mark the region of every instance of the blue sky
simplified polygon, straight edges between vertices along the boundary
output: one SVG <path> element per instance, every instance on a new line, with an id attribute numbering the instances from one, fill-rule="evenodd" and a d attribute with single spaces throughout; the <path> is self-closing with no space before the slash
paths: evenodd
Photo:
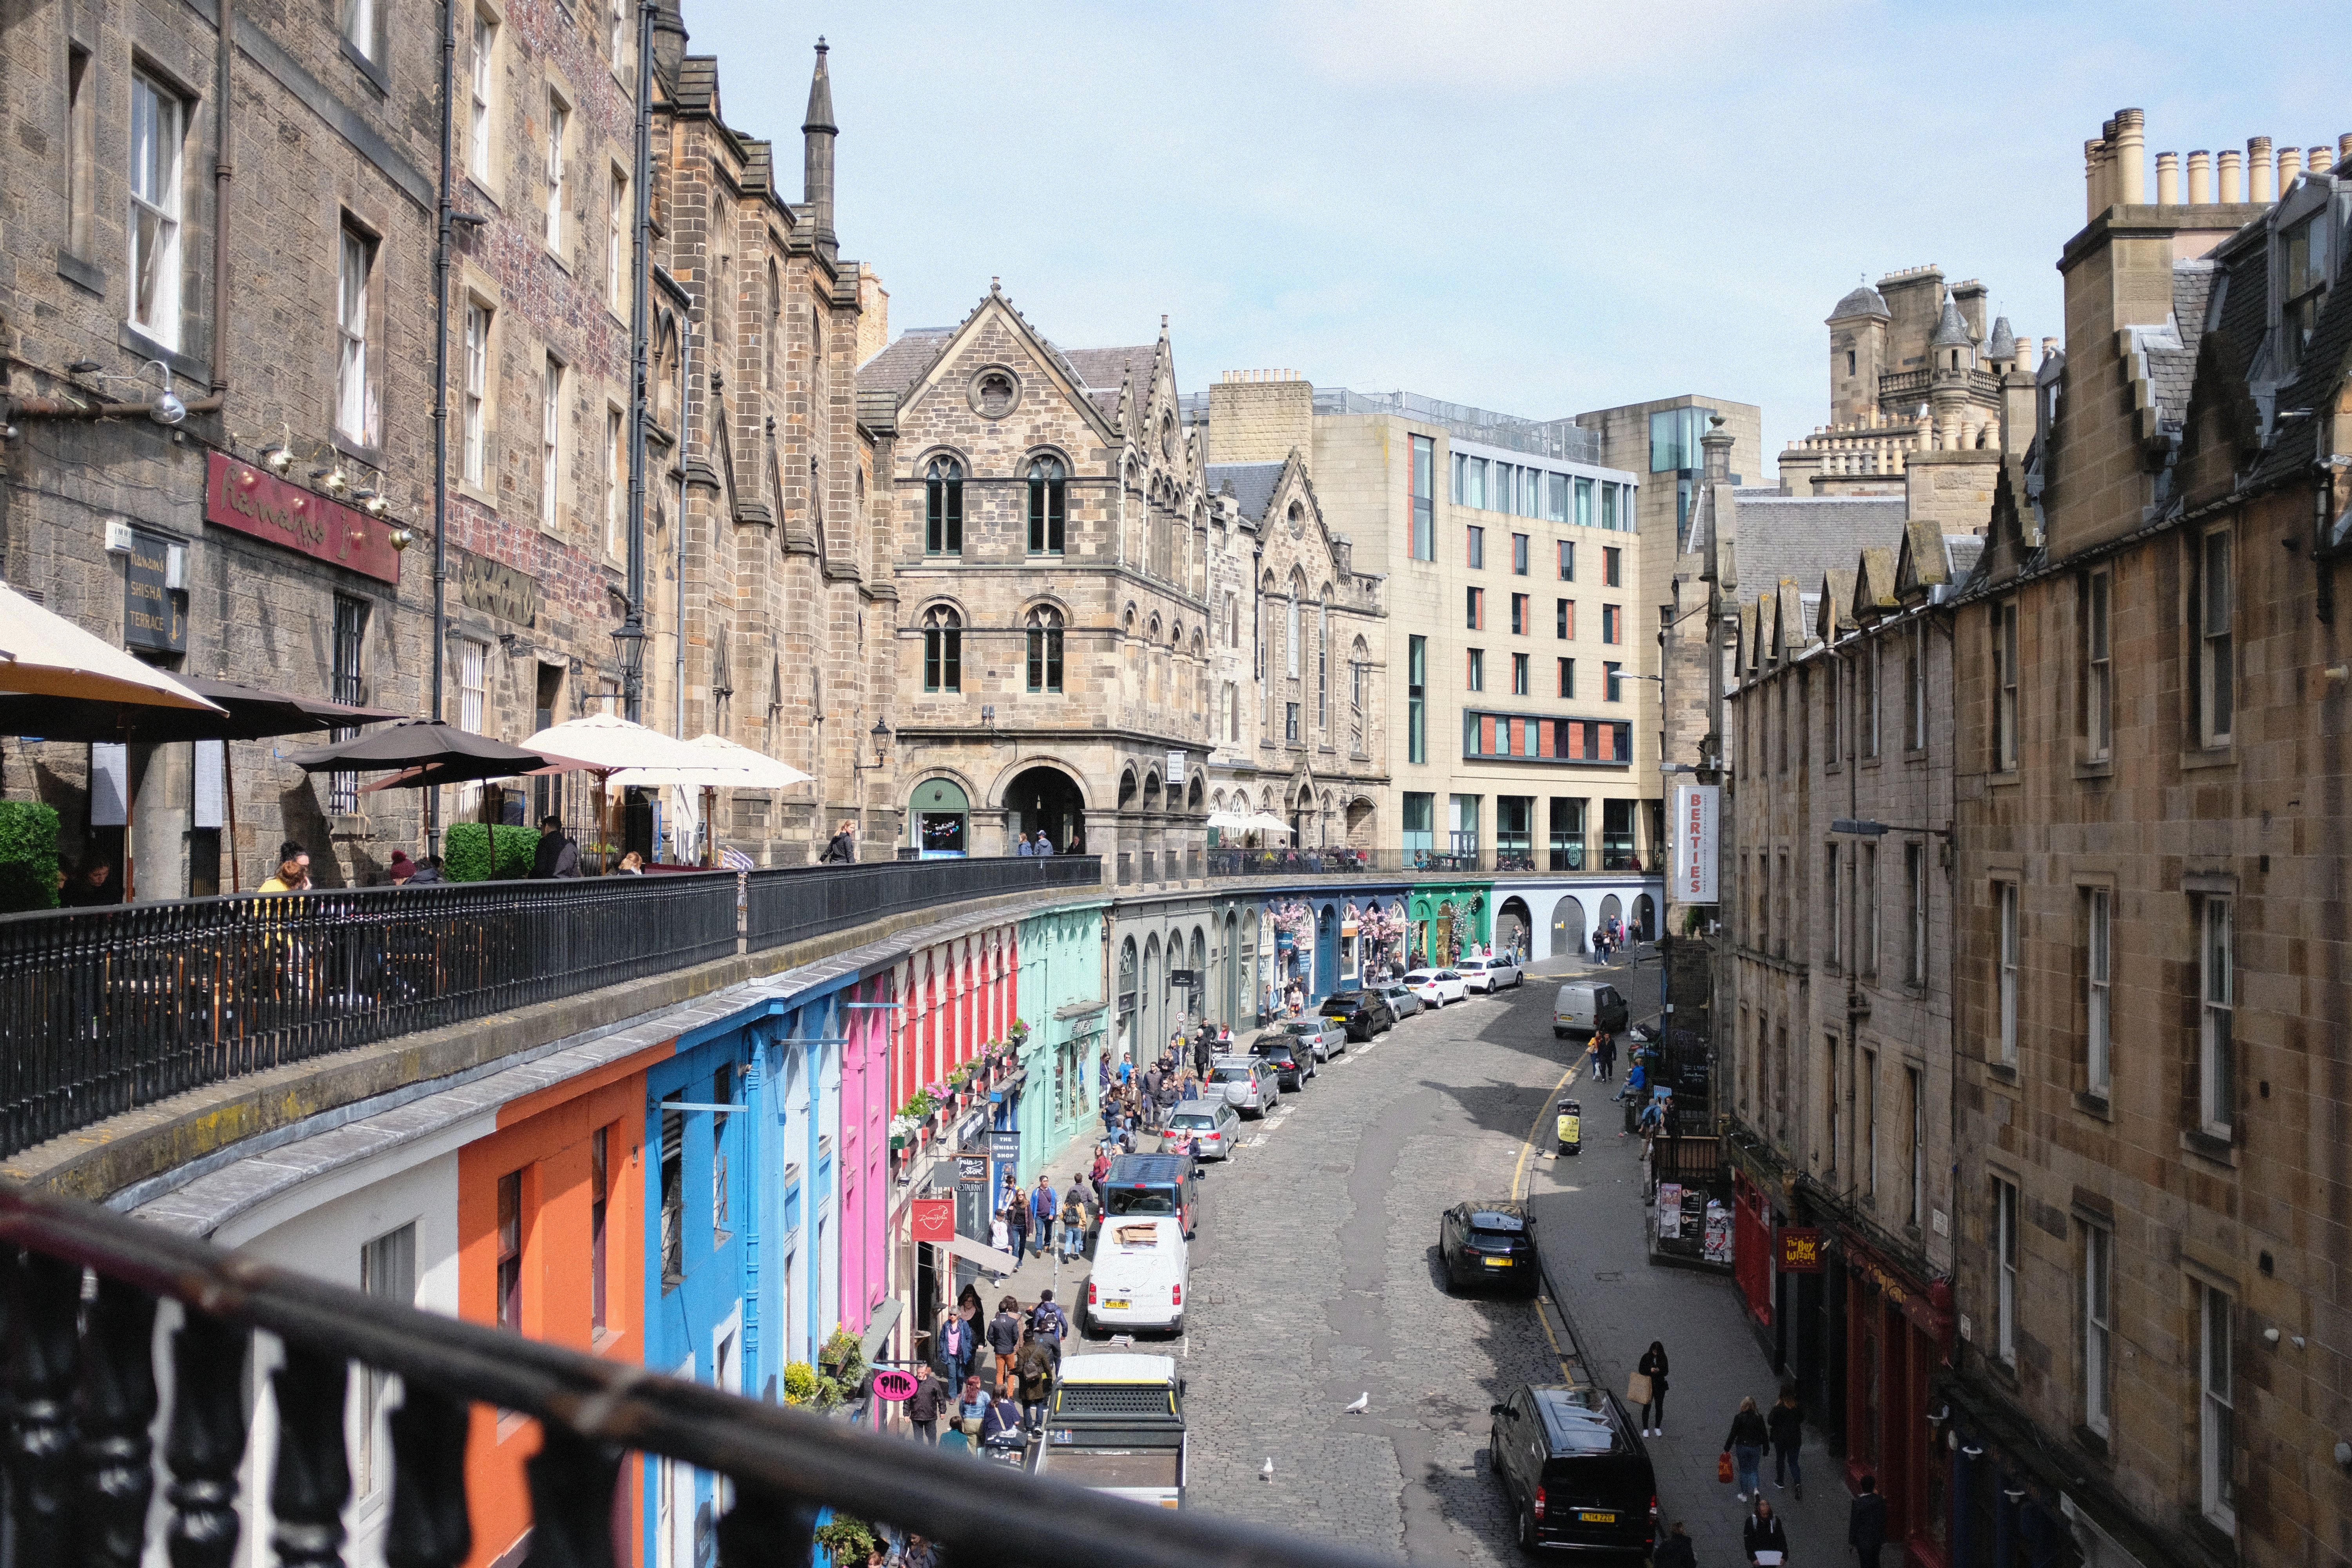
<path id="1" fill-rule="evenodd" d="M 1183 390 L 1202 388 L 1225 368 L 1293 367 L 1320 384 L 1399 389 L 1541 417 L 1689 391 L 1762 404 L 1769 455 L 1826 416 L 1825 313 L 1858 277 L 1934 261 L 1954 280 L 1978 276 L 2021 333 L 2061 334 L 2057 250 L 2083 222 L 2082 144 L 2118 106 L 2146 109 L 2148 152 L 2240 146 L 2254 133 L 2309 147 L 2352 127 L 2311 6 L 1918 5 L 1694 0 L 1676 5 L 1476 5 L 1380 0 L 1226 5 L 777 4 L 772 0 L 684 0 L 693 52 L 718 55 L 726 118 L 747 134 L 773 138 L 794 192 L 812 42 L 828 35 L 840 134 L 838 224 L 845 254 L 875 266 L 890 291 L 893 331 L 957 321 L 997 276 L 1035 325 L 1071 347 L 1148 341 L 1169 313 Z"/>

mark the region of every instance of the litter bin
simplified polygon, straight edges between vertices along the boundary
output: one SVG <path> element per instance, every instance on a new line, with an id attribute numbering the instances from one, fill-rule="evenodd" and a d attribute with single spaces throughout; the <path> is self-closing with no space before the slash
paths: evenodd
<path id="1" fill-rule="evenodd" d="M 1557 1103 L 1556 1131 L 1559 1154 L 1573 1155 L 1580 1152 L 1580 1102 L 1573 1098 L 1562 1098 Z"/>

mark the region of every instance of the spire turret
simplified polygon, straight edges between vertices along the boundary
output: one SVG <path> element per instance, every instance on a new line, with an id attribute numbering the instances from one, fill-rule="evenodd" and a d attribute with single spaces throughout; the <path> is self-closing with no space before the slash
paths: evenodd
<path id="1" fill-rule="evenodd" d="M 835 142 L 839 131 L 835 122 L 826 58 L 829 49 L 822 36 L 815 45 L 815 60 L 806 115 L 803 128 L 804 138 L 804 221 L 819 251 L 829 258 L 836 253 L 837 242 L 834 228 L 835 172 Z"/>

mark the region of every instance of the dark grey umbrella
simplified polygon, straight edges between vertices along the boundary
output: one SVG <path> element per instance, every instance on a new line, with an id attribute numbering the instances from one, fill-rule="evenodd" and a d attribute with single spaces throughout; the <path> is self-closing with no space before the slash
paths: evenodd
<path id="1" fill-rule="evenodd" d="M 220 710 L 131 705 L 108 699 L 27 693 L 0 693 L 0 734 L 61 742 L 164 743 L 205 740 L 252 740 L 322 731 L 400 720 L 404 714 L 235 682 L 180 677 L 180 683 L 219 706 Z"/>
<path id="2" fill-rule="evenodd" d="M 537 753 L 436 721 L 418 720 L 390 725 L 335 744 L 288 752 L 287 759 L 308 773 L 419 768 L 431 770 L 419 783 L 452 784 L 530 772 L 548 765 L 549 760 Z"/>

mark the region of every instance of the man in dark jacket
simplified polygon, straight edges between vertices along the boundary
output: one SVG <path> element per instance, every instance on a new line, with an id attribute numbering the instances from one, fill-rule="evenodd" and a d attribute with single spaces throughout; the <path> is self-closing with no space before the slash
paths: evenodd
<path id="1" fill-rule="evenodd" d="M 1009 1395 L 1013 1390 L 1013 1363 L 1021 1342 L 1022 1327 L 1016 1300 L 1009 1296 L 1001 1300 L 998 1311 L 987 1326 L 987 1342 L 995 1359 L 997 1390 L 1000 1395 Z"/>
<path id="2" fill-rule="evenodd" d="M 1673 1523 L 1667 1535 L 1657 1542 L 1653 1558 L 1653 1568 L 1696 1568 L 1695 1546 L 1689 1538 L 1685 1521 L 1677 1521 Z"/>
<path id="3" fill-rule="evenodd" d="M 917 1388 L 906 1403 L 906 1411 L 916 1436 L 921 1441 L 935 1445 L 938 1439 L 937 1426 L 940 1414 L 951 1396 L 950 1392 L 929 1364 L 925 1363 L 919 1369 Z"/>
<path id="4" fill-rule="evenodd" d="M 551 814 L 541 818 L 540 838 L 535 847 L 530 879 L 577 879 L 581 876 L 579 851 L 576 845 L 562 829 L 559 817 Z"/>
<path id="5" fill-rule="evenodd" d="M 1859 1494 L 1852 1502 L 1849 1514 L 1848 1542 L 1855 1551 L 1861 1568 L 1878 1568 L 1887 1529 L 1887 1511 L 1885 1498 L 1878 1493 L 1875 1476 L 1865 1474 L 1859 1480 Z"/>
<path id="6" fill-rule="evenodd" d="M 1769 1552 L 1780 1554 L 1775 1562 L 1785 1562 L 1788 1548 L 1785 1531 L 1780 1521 L 1775 1516 L 1769 1500 L 1759 1498 L 1743 1528 L 1743 1545 L 1751 1564 L 1757 1563 L 1759 1552 Z"/>

